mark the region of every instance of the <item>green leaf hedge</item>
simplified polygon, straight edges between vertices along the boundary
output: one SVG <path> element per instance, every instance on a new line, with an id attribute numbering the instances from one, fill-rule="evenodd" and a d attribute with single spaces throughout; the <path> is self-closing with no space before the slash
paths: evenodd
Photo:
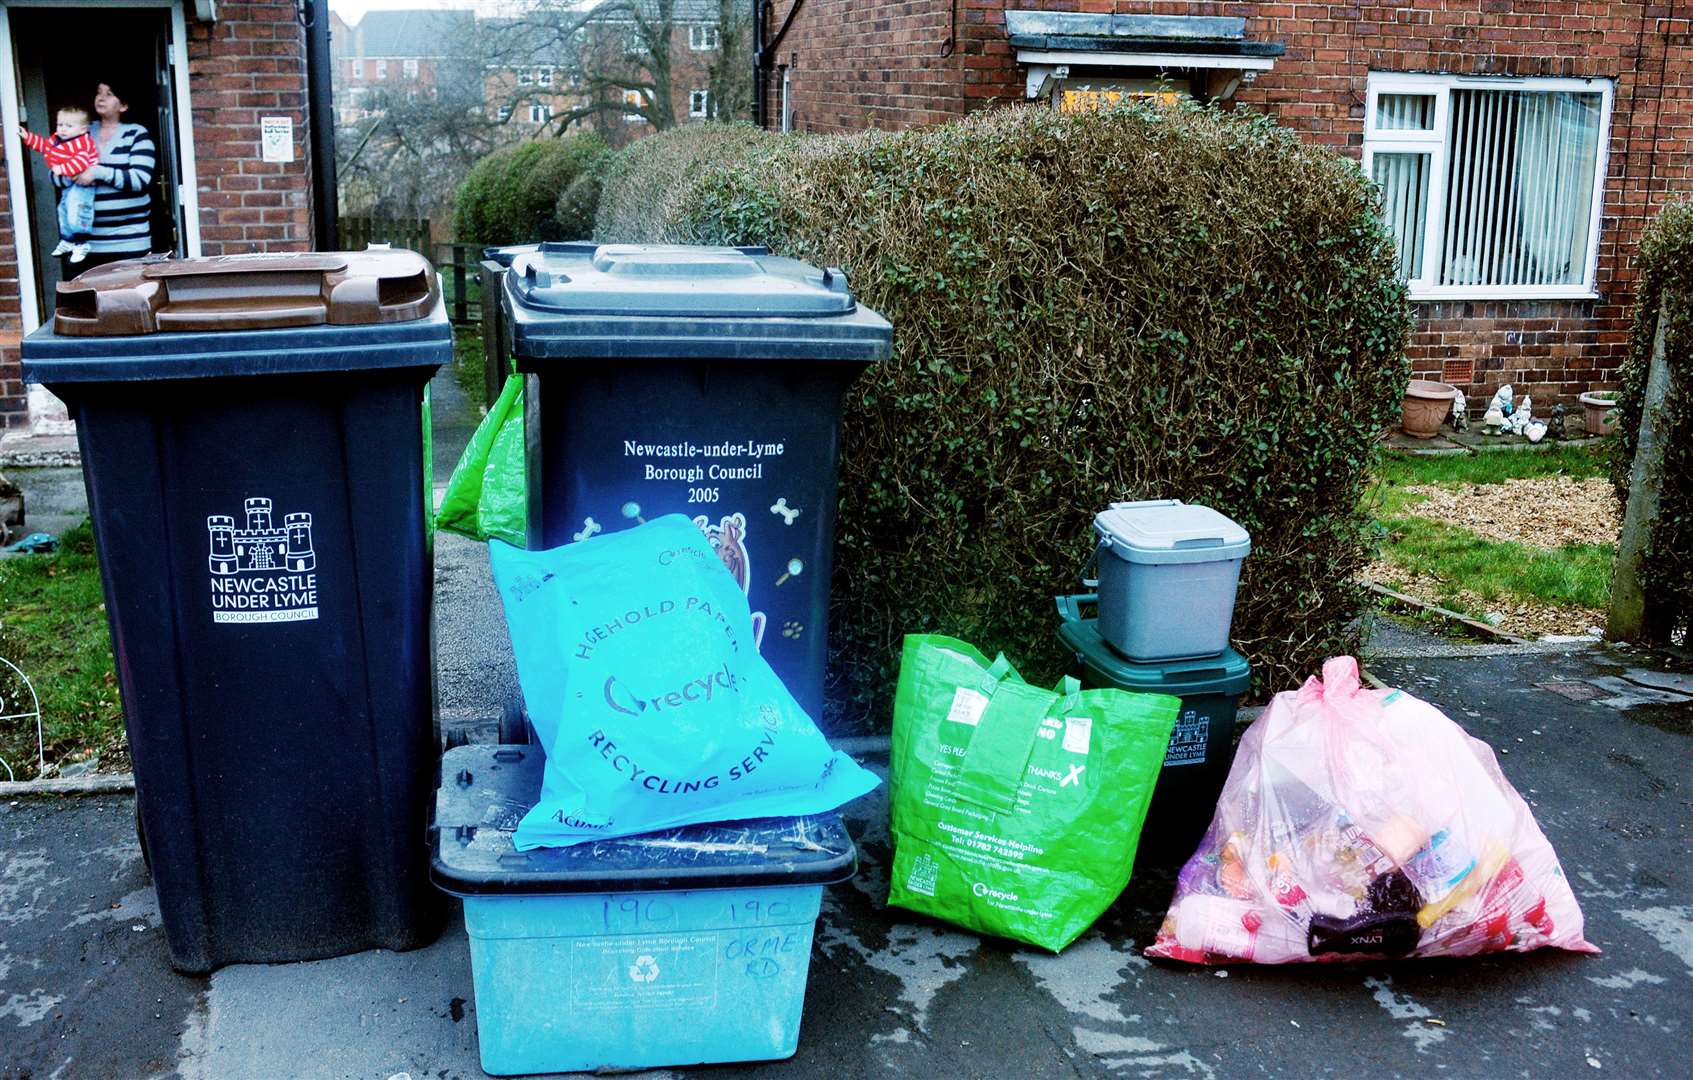
<path id="1" fill-rule="evenodd" d="M 846 403 L 832 618 L 829 728 L 836 732 L 886 727 L 902 635 L 938 630 L 1008 654 L 1035 674 L 1054 677 L 1066 662 L 1055 639 L 1054 593 L 1077 590 L 1076 576 L 1092 549 L 1091 516 L 1113 500 L 1174 497 L 1219 508 L 1250 530 L 1255 548 L 1244 569 L 1233 639 L 1253 662 L 1258 695 L 1298 684 L 1332 654 L 1354 649 L 1365 596 L 1355 579 L 1372 550 L 1363 498 L 1379 434 L 1395 422 L 1410 367 L 1403 351 L 1411 315 L 1370 183 L 1354 164 L 1262 119 L 1191 107 L 1138 106 L 1071 116 L 1037 108 L 1000 109 L 898 135 L 778 136 L 740 129 L 683 129 L 637 142 L 608 169 L 595 232 L 598 239 L 756 244 L 821 265 L 844 266 L 856 294 L 895 325 L 895 356 L 857 381 Z"/>
<path id="2" fill-rule="evenodd" d="M 542 239 L 578 239 L 585 235 L 586 223 L 592 220 L 592 207 L 581 218 L 565 222 L 566 229 L 576 227 L 576 236 L 563 236 L 554 216 L 562 192 L 568 190 L 576 179 L 609 153 L 606 143 L 592 132 L 581 132 L 558 138 L 532 140 L 500 148 L 477 162 L 455 193 L 454 228 L 457 241 L 489 245 L 521 243 Z"/>
<path id="3" fill-rule="evenodd" d="M 1619 500 L 1625 507 L 1645 402 L 1646 382 L 1661 318 L 1670 391 L 1652 418 L 1657 439 L 1664 449 L 1659 476 L 1659 512 L 1651 527 L 1641 568 L 1641 584 L 1647 597 L 1646 636 L 1658 641 L 1683 640 L 1693 625 L 1693 200 L 1668 205 L 1644 231 L 1637 254 L 1638 277 L 1629 353 L 1621 371 L 1612 454 L 1612 476 Z"/>

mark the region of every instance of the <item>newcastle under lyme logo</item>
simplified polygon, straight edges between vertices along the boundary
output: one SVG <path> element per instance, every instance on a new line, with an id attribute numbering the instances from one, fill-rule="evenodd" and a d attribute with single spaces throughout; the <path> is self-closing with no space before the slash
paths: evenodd
<path id="1" fill-rule="evenodd" d="M 219 575 L 288 573 L 314 570 L 316 566 L 312 537 L 312 515 L 308 513 L 286 514 L 280 526 L 273 525 L 272 502 L 269 498 L 250 498 L 245 501 L 245 528 L 237 528 L 233 517 L 213 514 L 207 518 L 210 547 L 208 560 L 211 573 Z"/>

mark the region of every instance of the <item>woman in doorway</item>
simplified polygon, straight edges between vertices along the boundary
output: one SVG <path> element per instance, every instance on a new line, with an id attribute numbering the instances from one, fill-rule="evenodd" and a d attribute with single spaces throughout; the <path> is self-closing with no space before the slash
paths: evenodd
<path id="1" fill-rule="evenodd" d="M 151 188 L 156 158 L 154 139 L 141 124 L 125 122 L 122 117 L 129 107 L 120 87 L 105 82 L 99 83 L 93 100 L 96 118 L 89 129 L 99 153 L 99 163 L 68 180 L 54 179 L 55 184 L 73 183 L 96 188 L 95 213 L 87 257 L 78 264 L 61 263 L 65 280 L 92 267 L 147 254 L 151 246 Z"/>

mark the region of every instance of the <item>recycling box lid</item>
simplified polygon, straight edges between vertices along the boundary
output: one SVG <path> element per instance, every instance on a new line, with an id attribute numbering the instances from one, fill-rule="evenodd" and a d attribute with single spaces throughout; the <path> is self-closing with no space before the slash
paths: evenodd
<path id="1" fill-rule="evenodd" d="M 754 247 L 565 243 L 543 243 L 534 251 L 516 253 L 505 281 L 517 358 L 634 357 L 749 359 L 882 360 L 891 355 L 891 324 L 856 300 L 840 268 L 819 268 Z"/>
<path id="2" fill-rule="evenodd" d="M 689 826 L 635 836 L 520 852 L 511 843 L 517 824 L 540 797 L 544 754 L 534 746 L 469 745 L 448 750 L 443 756 L 431 838 L 433 881 L 444 890 L 461 896 L 643 891 L 829 884 L 849 879 L 856 869 L 856 848 L 838 814 L 756 819 Z"/>
<path id="3" fill-rule="evenodd" d="M 22 348 L 26 379 L 47 384 L 437 366 L 451 358 L 451 334 L 435 270 L 420 254 L 400 249 L 373 249 L 359 252 L 269 253 L 186 259 L 148 257 L 109 263 L 57 284 L 53 319 L 25 338 Z"/>
<path id="4" fill-rule="evenodd" d="M 1058 635 L 1062 644 L 1111 686 L 1130 691 L 1168 694 L 1182 698 L 1212 695 L 1241 696 L 1248 690 L 1251 680 L 1251 665 L 1240 653 L 1229 647 L 1216 657 L 1163 661 L 1135 661 L 1127 659 L 1109 645 L 1099 631 L 1097 619 L 1067 619 L 1059 625 Z"/>
<path id="5" fill-rule="evenodd" d="M 1193 563 L 1242 559 L 1249 555 L 1251 543 L 1247 531 L 1227 516 L 1209 507 L 1172 499 L 1115 503 L 1095 516 L 1093 527 L 1110 551 L 1126 561 L 1153 564 Z"/>

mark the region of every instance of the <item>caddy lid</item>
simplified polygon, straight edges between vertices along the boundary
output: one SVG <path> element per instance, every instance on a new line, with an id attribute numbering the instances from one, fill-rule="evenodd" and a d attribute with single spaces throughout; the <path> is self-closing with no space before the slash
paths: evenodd
<path id="1" fill-rule="evenodd" d="M 1113 553 L 1127 561 L 1149 563 L 1184 563 L 1242 559 L 1250 552 L 1250 537 L 1246 530 L 1225 515 L 1208 507 L 1172 499 L 1115 503 L 1095 516 L 1093 528 Z"/>

